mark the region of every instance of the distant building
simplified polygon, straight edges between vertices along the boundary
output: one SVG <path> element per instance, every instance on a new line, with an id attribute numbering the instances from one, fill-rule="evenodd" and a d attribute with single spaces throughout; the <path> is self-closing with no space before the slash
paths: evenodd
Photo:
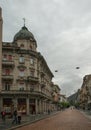
<path id="1" fill-rule="evenodd" d="M 60 95 L 60 102 L 67 102 L 67 97 L 65 95 L 61 94 Z"/>
<path id="2" fill-rule="evenodd" d="M 48 111 L 48 109 L 56 110 L 57 105 L 56 107 L 55 101 L 58 102 L 59 98 L 58 94 L 60 93 L 60 89 L 59 89 L 58 85 L 54 91 L 55 86 L 52 82 L 53 75 L 46 62 L 44 58 L 39 51 L 38 53 L 37 50 L 37 43 L 34 37 L 34 36 L 28 29 L 25 25 L 20 29 L 18 33 L 16 33 L 14 37 L 13 42 L 2 42 L 2 26 L 3 22 L 2 17 L 2 10 L 0 7 L 0 110 L 5 109 L 7 113 L 12 113 L 14 109 L 16 109 L 26 114 L 34 114 L 46 112 Z M 54 97 L 53 98 L 53 94 L 55 90 L 56 96 Z"/>

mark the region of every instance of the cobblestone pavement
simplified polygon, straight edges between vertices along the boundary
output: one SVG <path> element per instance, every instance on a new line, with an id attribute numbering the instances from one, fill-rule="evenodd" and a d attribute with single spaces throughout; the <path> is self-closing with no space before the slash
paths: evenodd
<path id="1" fill-rule="evenodd" d="M 52 130 L 50 129 L 55 130 L 91 130 L 91 120 L 89 119 L 85 116 L 79 111 L 75 109 L 71 110 L 72 109 L 68 109 L 55 115 L 48 118 L 44 119 L 32 124 L 15 129 L 18 130 Z"/>

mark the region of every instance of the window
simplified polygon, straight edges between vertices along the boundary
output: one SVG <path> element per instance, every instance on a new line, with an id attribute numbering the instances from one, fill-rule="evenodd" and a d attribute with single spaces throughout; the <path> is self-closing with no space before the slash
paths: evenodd
<path id="1" fill-rule="evenodd" d="M 7 60 L 7 55 L 5 53 L 3 56 L 3 60 Z"/>
<path id="2" fill-rule="evenodd" d="M 32 71 L 34 70 L 30 71 L 30 76 L 34 77 L 34 71 Z"/>
<path id="3" fill-rule="evenodd" d="M 34 58 L 31 58 L 30 60 L 30 64 L 33 65 L 34 65 Z"/>
<path id="4" fill-rule="evenodd" d="M 32 50 L 32 46 L 30 44 L 30 50 Z"/>
<path id="5" fill-rule="evenodd" d="M 34 85 L 30 86 L 30 91 L 34 91 L 34 86 L 32 86 Z"/>
<path id="6" fill-rule="evenodd" d="M 24 69 L 22 69 L 21 71 L 20 69 L 19 76 L 24 77 Z"/>
<path id="7" fill-rule="evenodd" d="M 22 56 L 20 57 L 19 58 L 19 63 L 24 63 L 24 57 Z"/>
<path id="8" fill-rule="evenodd" d="M 8 55 L 8 60 L 12 61 L 12 55 Z"/>
<path id="9" fill-rule="evenodd" d="M 20 47 L 22 49 L 24 49 L 24 44 L 21 44 Z"/>
<path id="10" fill-rule="evenodd" d="M 6 69 L 5 71 L 5 75 L 10 75 L 10 69 Z"/>
<path id="11" fill-rule="evenodd" d="M 19 85 L 19 90 L 22 91 L 24 90 L 24 82 L 21 82 Z"/>
<path id="12" fill-rule="evenodd" d="M 8 91 L 10 90 L 10 84 L 9 83 L 5 83 L 5 90 Z"/>

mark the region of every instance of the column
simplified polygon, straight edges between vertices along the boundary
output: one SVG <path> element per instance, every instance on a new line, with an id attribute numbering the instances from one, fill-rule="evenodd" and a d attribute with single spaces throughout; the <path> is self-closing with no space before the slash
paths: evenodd
<path id="1" fill-rule="evenodd" d="M 39 112 L 41 113 L 42 112 L 41 107 L 41 100 L 39 100 Z"/>
<path id="2" fill-rule="evenodd" d="M 1 96 L 0 99 L 0 114 L 3 109 L 2 98 Z"/>
<path id="3" fill-rule="evenodd" d="M 36 114 L 38 114 L 38 99 L 35 99 L 35 103 L 36 107 L 35 110 L 36 108 Z"/>
<path id="4" fill-rule="evenodd" d="M 29 98 L 28 96 L 26 103 L 27 101 L 27 115 L 29 115 L 30 114 L 29 109 Z"/>

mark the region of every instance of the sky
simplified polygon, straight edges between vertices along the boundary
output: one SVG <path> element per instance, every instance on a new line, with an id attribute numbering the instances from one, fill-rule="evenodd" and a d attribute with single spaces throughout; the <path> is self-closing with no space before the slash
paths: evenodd
<path id="1" fill-rule="evenodd" d="M 57 83 L 61 89 L 61 93 L 66 95 L 68 96 L 76 92 L 82 86 L 83 78 L 86 74 L 91 74 L 91 0 L 0 0 L 0 5 L 2 9 L 3 21 L 3 41 L 6 42 L 12 42 L 15 34 L 19 31 L 24 24 L 23 18 L 27 19 L 26 20 L 25 23 L 27 28 L 32 32 L 37 42 L 37 46 L 38 46 L 37 50 L 43 55 L 50 69 L 54 75 L 53 81 L 56 85 Z M 76 67 L 81 67 L 77 70 Z M 54 71 L 57 70 L 57 72 Z"/>

